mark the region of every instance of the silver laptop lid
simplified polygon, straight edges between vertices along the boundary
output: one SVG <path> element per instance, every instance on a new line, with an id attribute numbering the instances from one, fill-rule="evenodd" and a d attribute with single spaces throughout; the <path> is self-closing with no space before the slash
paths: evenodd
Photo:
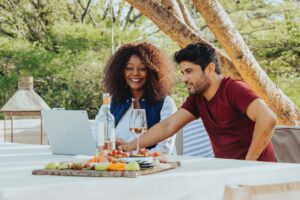
<path id="1" fill-rule="evenodd" d="M 87 112 L 83 110 L 43 110 L 41 111 L 44 127 L 47 134 L 51 149 L 54 154 L 59 154 L 82 155 L 95 155 L 96 151 L 96 144 L 93 139 L 89 123 L 88 118 Z"/>

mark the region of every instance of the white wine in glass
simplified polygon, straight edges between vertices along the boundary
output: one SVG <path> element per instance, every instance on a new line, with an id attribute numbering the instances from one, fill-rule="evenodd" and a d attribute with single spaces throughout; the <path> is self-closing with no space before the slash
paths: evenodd
<path id="1" fill-rule="evenodd" d="M 132 109 L 131 112 L 129 125 L 129 129 L 132 133 L 136 134 L 137 138 L 137 154 L 139 151 L 139 136 L 147 131 L 147 125 L 146 114 L 145 109 Z"/>

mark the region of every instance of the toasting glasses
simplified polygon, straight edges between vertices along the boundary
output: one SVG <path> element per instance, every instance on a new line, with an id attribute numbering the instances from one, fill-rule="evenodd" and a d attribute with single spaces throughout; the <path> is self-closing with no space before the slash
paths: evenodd
<path id="1" fill-rule="evenodd" d="M 132 109 L 131 112 L 129 125 L 129 129 L 132 133 L 136 134 L 137 138 L 137 154 L 139 151 L 139 136 L 147 131 L 147 125 L 146 114 L 145 109 Z"/>

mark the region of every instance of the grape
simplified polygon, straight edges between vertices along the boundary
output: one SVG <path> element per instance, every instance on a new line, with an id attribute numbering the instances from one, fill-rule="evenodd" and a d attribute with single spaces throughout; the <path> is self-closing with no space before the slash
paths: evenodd
<path id="1" fill-rule="evenodd" d="M 59 165 L 59 163 L 57 162 L 49 162 L 45 167 L 45 169 L 57 169 Z"/>
<path id="2" fill-rule="evenodd" d="M 63 170 L 70 169 L 71 167 L 72 166 L 68 163 L 61 163 L 58 167 L 58 169 Z"/>

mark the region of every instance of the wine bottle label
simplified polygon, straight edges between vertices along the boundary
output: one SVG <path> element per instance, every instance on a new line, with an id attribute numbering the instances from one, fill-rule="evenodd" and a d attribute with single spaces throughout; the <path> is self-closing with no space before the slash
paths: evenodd
<path id="1" fill-rule="evenodd" d="M 110 138 L 111 136 L 111 141 L 114 142 L 115 142 L 116 131 L 115 128 L 112 128 L 111 130 L 111 134 Z"/>
<path id="2" fill-rule="evenodd" d="M 98 122 L 98 143 L 97 141 L 98 145 L 99 146 L 104 146 L 104 123 L 102 122 Z"/>

